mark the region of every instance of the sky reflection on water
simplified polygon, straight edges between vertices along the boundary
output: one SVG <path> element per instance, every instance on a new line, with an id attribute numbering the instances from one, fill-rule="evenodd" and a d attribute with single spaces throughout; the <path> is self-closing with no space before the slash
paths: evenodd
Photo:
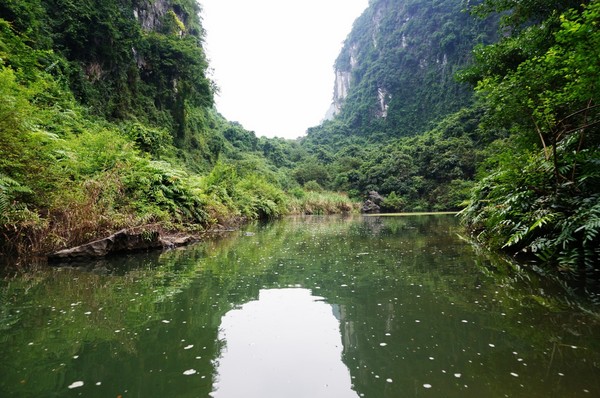
<path id="1" fill-rule="evenodd" d="M 350 373 L 342 361 L 342 346 L 339 321 L 334 315 L 334 306 L 324 303 L 321 298 L 313 296 L 308 289 L 262 289 L 259 294 L 259 298 L 227 313 L 222 319 L 219 337 L 224 343 L 223 353 L 216 362 L 217 378 L 212 396 L 216 398 L 239 397 L 255 398 L 274 397 L 299 398 L 307 397 L 320 398 L 354 398 L 358 396 L 351 388 Z"/>

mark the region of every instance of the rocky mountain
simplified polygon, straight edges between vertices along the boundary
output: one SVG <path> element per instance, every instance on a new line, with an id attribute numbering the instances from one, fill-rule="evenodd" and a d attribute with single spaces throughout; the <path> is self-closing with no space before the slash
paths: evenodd
<path id="1" fill-rule="evenodd" d="M 363 135 L 376 131 L 394 137 L 410 135 L 420 132 L 432 121 L 460 109 L 471 101 L 472 88 L 455 80 L 454 75 L 471 62 L 471 53 L 474 46 L 481 43 L 488 43 L 496 37 L 496 25 L 488 20 L 475 19 L 464 10 L 465 4 L 464 0 L 372 0 L 369 6 L 356 21 L 335 63 L 335 81 L 332 107 L 327 114 L 330 119 L 334 117 L 340 118 L 350 126 L 353 133 Z"/>

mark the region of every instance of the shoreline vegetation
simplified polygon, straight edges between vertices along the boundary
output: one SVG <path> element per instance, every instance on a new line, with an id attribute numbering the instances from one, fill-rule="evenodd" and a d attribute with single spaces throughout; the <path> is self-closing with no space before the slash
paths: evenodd
<path id="1" fill-rule="evenodd" d="M 207 212 L 215 217 L 202 224 L 191 224 L 177 223 L 170 219 L 149 224 L 126 224 L 104 221 L 103 228 L 88 219 L 75 219 L 84 212 L 78 212 L 68 215 L 63 214 L 63 220 L 68 220 L 67 226 L 62 225 L 63 230 L 51 229 L 59 227 L 59 220 L 38 219 L 36 223 L 22 223 L 4 224 L 2 230 L 2 251 L 0 257 L 1 263 L 8 263 L 10 258 L 18 265 L 21 259 L 28 260 L 32 258 L 45 262 L 48 257 L 61 250 L 84 245 L 103 239 L 121 230 L 134 234 L 151 235 L 155 233 L 169 242 L 178 238 L 189 238 L 183 245 L 238 230 L 250 221 L 261 219 L 265 220 L 298 215 L 325 215 L 359 213 L 360 203 L 349 198 L 343 193 L 319 192 L 306 192 L 302 198 L 284 195 L 284 206 L 282 211 L 272 216 L 265 216 L 266 212 L 243 215 L 232 215 L 222 211 L 224 209 L 206 208 Z M 130 220 L 135 220 L 135 214 L 119 215 Z"/>
<path id="2" fill-rule="evenodd" d="M 167 12 L 152 30 L 144 30 L 132 15 L 124 15 L 113 0 L 90 6 L 90 18 L 98 22 L 79 26 L 84 3 L 55 16 L 52 5 L 29 0 L 18 6 L 12 3 L 0 5 L 0 258 L 44 256 L 62 249 L 88 243 L 123 230 L 195 235 L 234 228 L 249 220 L 278 218 L 289 213 L 324 214 L 353 211 L 359 207 L 357 202 L 340 193 L 325 192 L 314 180 L 302 185 L 295 180 L 276 140 L 260 139 L 234 122 L 226 121 L 213 107 L 214 86 L 205 75 L 208 64 L 204 56 L 198 4 L 192 0 L 179 1 L 173 11 Z M 97 27 L 116 26 L 101 40 L 78 48 L 78 40 L 85 42 L 96 34 Z M 63 20 L 67 27 L 80 29 L 79 36 L 71 37 L 53 25 Z M 101 46 L 110 37 L 114 41 L 110 49 Z M 129 52 L 132 47 L 138 50 L 137 59 Z"/>
<path id="3" fill-rule="evenodd" d="M 457 0 L 430 1 L 374 0 L 356 22 L 334 67 L 351 82 L 337 116 L 307 130 L 307 136 L 296 140 L 261 137 L 219 114 L 214 106 L 215 84 L 210 78 L 199 2 L 195 0 L 80 0 L 11 0 L 0 2 L 0 261 L 9 256 L 43 255 L 99 239 L 122 230 L 141 229 L 169 234 L 199 234 L 212 230 L 226 230 L 254 219 L 276 219 L 288 214 L 331 214 L 358 211 L 364 197 L 376 192 L 371 207 L 393 212 L 459 211 L 464 226 L 473 239 L 492 250 L 530 260 L 591 292 L 600 291 L 600 65 L 600 0 L 515 2 L 496 0 L 479 1 L 463 14 L 464 2 Z"/>

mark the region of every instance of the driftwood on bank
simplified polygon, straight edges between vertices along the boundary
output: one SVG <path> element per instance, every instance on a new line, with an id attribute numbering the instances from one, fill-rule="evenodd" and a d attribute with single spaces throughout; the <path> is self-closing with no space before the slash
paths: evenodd
<path id="1" fill-rule="evenodd" d="M 162 249 L 168 249 L 186 245 L 198 241 L 198 237 L 186 236 L 181 237 L 177 236 L 161 237 L 158 231 L 133 232 L 124 229 L 104 238 L 85 244 L 56 252 L 48 256 L 48 262 L 61 262 L 73 260 L 91 259 L 104 257 L 115 254 Z"/>

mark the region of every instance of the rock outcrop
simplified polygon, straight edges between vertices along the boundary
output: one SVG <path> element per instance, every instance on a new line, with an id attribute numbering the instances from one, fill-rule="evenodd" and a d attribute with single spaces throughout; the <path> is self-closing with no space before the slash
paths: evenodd
<path id="1" fill-rule="evenodd" d="M 364 213 L 378 213 L 380 210 L 380 206 L 379 206 L 370 200 L 366 200 L 361 208 L 361 212 Z"/>
<path id="2" fill-rule="evenodd" d="M 169 249 L 189 244 L 198 241 L 198 237 L 186 236 L 161 237 L 158 231 L 154 231 L 134 232 L 126 230 L 121 230 L 110 236 L 79 246 L 59 251 L 48 256 L 48 262 L 61 262 L 74 260 L 91 259 L 104 257 L 115 254 L 163 249 Z"/>
<path id="3" fill-rule="evenodd" d="M 377 213 L 381 210 L 381 206 L 385 198 L 378 193 L 379 192 L 374 191 L 370 191 L 368 197 L 363 204 L 361 211 L 363 213 Z"/>

